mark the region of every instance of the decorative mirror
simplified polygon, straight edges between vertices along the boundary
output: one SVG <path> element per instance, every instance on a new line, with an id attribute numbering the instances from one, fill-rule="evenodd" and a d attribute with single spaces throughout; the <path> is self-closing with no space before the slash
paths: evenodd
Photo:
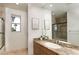
<path id="1" fill-rule="evenodd" d="M 12 15 L 11 18 L 12 22 L 11 23 L 11 31 L 14 32 L 20 32 L 21 30 L 21 16 L 16 15 Z"/>

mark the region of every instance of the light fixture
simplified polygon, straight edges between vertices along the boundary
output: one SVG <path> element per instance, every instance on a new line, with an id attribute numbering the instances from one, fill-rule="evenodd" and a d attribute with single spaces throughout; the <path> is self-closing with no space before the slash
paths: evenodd
<path id="1" fill-rule="evenodd" d="M 50 3 L 49 7 L 53 7 L 52 3 L 51 5 Z"/>
<path id="2" fill-rule="evenodd" d="M 19 3 L 16 3 L 16 5 L 19 5 Z"/>

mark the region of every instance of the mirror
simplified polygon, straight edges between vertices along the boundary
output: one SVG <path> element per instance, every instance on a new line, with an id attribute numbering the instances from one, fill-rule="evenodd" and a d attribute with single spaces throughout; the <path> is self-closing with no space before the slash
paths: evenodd
<path id="1" fill-rule="evenodd" d="M 73 4 L 65 3 L 52 3 L 50 4 L 46 4 L 43 6 L 51 11 L 52 21 L 51 19 L 52 25 L 51 24 L 52 28 L 52 39 L 54 39 L 60 41 L 64 41 L 68 43 L 70 43 L 74 45 L 79 46 L 79 25 L 78 27 L 79 23 L 79 12 L 78 14 L 79 7 L 78 6 L 79 4 L 75 4 L 71 3 Z M 51 8 L 50 6 L 51 4 Z M 50 7 L 47 7 L 48 6 Z"/>
<path id="2" fill-rule="evenodd" d="M 20 32 L 21 30 L 21 16 L 16 15 L 12 15 L 11 18 L 12 22 L 11 23 L 11 31 L 14 32 Z"/>

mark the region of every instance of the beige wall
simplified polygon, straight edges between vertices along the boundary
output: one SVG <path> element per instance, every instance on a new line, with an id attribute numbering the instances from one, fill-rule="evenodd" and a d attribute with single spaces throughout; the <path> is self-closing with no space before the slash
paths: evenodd
<path id="1" fill-rule="evenodd" d="M 5 46 L 7 51 L 12 50 L 20 49 L 23 48 L 27 48 L 27 12 L 22 11 L 8 8 L 5 8 L 5 42 L 6 40 Z M 20 15 L 21 17 L 21 32 L 11 32 L 11 14 Z"/>
<path id="2" fill-rule="evenodd" d="M 51 17 L 52 19 L 51 15 L 51 11 L 49 10 L 38 7 L 35 7 L 31 5 L 28 5 L 28 54 L 33 54 L 33 38 L 37 38 L 41 36 L 42 34 L 42 30 L 41 29 L 43 25 L 44 24 L 42 24 L 44 20 L 49 21 L 47 22 L 51 24 L 49 25 L 50 29 L 49 27 L 50 30 L 47 30 L 47 37 L 48 35 L 51 40 L 52 36 L 52 30 L 51 32 L 52 28 L 51 30 L 52 26 L 51 28 L 52 24 L 51 21 L 52 23 Z M 39 30 L 32 30 L 32 18 L 39 18 Z"/>
<path id="3" fill-rule="evenodd" d="M 3 7 L 0 7 L 0 17 L 4 16 L 3 15 Z"/>

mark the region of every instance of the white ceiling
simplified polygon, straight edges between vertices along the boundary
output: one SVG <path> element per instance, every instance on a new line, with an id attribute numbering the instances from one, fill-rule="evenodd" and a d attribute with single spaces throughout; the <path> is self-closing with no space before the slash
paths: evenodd
<path id="1" fill-rule="evenodd" d="M 27 4 L 25 3 L 19 3 L 19 5 L 16 5 L 16 3 L 0 3 L 0 7 L 7 7 L 15 9 L 17 9 L 25 11 L 27 10 Z"/>
<path id="2" fill-rule="evenodd" d="M 57 17 L 65 13 L 66 11 L 67 13 L 67 9 L 68 3 L 32 3 L 33 6 L 44 8 L 52 10 L 52 14 L 53 14 Z M 7 7 L 21 10 L 26 11 L 28 7 L 27 8 L 28 4 L 26 3 L 21 3 L 18 5 L 15 4 L 17 3 L 0 3 L 0 7 Z M 51 7 L 49 7 L 50 4 L 54 5 Z"/>
<path id="3" fill-rule="evenodd" d="M 52 14 L 53 14 L 57 17 L 62 15 L 63 14 L 67 12 L 67 9 L 68 3 L 34 3 L 36 4 L 31 4 L 38 7 L 45 8 L 52 10 Z M 54 6 L 50 7 L 49 6 L 50 4 Z"/>

